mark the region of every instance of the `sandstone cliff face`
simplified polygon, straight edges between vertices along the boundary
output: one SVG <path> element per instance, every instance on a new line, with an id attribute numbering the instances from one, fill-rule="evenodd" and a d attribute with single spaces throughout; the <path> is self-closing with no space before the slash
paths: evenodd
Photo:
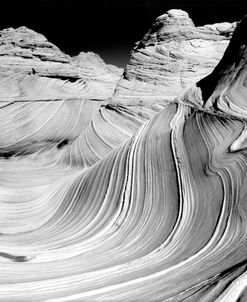
<path id="1" fill-rule="evenodd" d="M 121 80 L 115 91 L 115 101 L 127 103 L 150 102 L 162 100 L 171 100 L 192 83 L 194 83 L 211 72 L 221 58 L 228 44 L 233 31 L 236 27 L 236 23 L 219 23 L 211 25 L 206 25 L 202 27 L 196 27 L 186 12 L 179 10 L 170 10 L 165 14 L 158 17 L 147 34 L 143 38 L 134 48 Z"/>
<path id="2" fill-rule="evenodd" d="M 116 68 L 114 69 L 110 66 L 106 65 L 100 57 L 91 52 L 79 54 L 76 58 L 72 58 L 61 51 L 55 45 L 51 43 L 42 35 L 25 27 L 21 27 L 16 29 L 10 28 L 0 31 L 0 79 L 5 79 L 0 88 L 9 81 L 8 87 L 12 86 L 14 91 L 21 90 L 22 96 L 24 91 L 28 93 L 27 83 L 30 79 L 30 87 L 34 86 L 35 80 L 40 91 L 40 97 L 44 94 L 49 97 L 48 91 L 54 86 L 52 97 L 61 97 L 63 94 L 72 96 L 105 99 L 112 95 L 118 81 L 123 70 Z M 65 81 L 73 83 L 79 81 L 81 85 L 63 85 Z M 29 93 L 33 94 L 30 89 Z M 5 77 L 9 77 L 7 81 Z M 43 93 L 41 91 L 43 86 Z M 49 87 L 47 92 L 47 86 Z"/>

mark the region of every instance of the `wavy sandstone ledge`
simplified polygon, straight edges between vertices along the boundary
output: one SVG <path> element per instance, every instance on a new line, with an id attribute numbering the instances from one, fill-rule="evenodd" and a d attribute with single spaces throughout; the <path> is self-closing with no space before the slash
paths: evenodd
<path id="1" fill-rule="evenodd" d="M 119 104 L 115 106 L 109 104 L 93 109 L 93 101 L 86 102 L 77 101 L 13 103 L 0 109 L 0 219 L 1 232 L 0 237 L 0 302 L 36 302 L 40 301 L 59 302 L 176 302 L 245 302 L 247 295 L 247 255 L 246 173 L 247 169 L 246 128 L 247 72 L 247 17 L 238 24 L 223 58 L 210 75 L 190 87 L 174 101 L 163 105 L 163 110 L 148 121 L 146 116 L 153 114 L 149 106 L 127 108 Z"/>

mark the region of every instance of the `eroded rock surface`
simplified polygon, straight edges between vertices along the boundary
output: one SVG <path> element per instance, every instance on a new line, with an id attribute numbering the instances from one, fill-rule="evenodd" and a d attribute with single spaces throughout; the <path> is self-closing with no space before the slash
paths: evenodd
<path id="1" fill-rule="evenodd" d="M 170 10 L 165 14 L 158 17 L 147 34 L 136 45 L 132 52 L 123 76 L 116 90 L 114 102 L 120 102 L 124 104 L 143 103 L 152 103 L 161 101 L 172 100 L 182 91 L 187 87 L 210 73 L 220 60 L 228 44 L 233 31 L 236 27 L 236 23 L 219 23 L 211 25 L 206 25 L 202 27 L 196 27 L 186 12 L 179 10 Z"/>
<path id="2" fill-rule="evenodd" d="M 0 89 L 3 89 L 6 85 L 16 92 L 19 88 L 19 93 L 23 95 L 29 93 L 49 97 L 49 94 L 55 98 L 64 94 L 65 97 L 71 96 L 106 99 L 111 96 L 122 73 L 121 69 L 105 64 L 99 56 L 91 52 L 86 53 L 82 53 L 73 58 L 65 54 L 57 47 L 48 41 L 43 35 L 39 34 L 32 30 L 25 27 L 20 27 L 16 29 L 10 28 L 0 31 L 0 82 Z M 39 93 L 33 91 L 27 87 L 31 87 L 35 86 L 39 87 Z M 71 83 L 75 83 L 75 86 L 67 84 L 63 85 L 65 81 Z M 26 85 L 29 80 L 31 85 Z M 11 90 L 8 95 L 11 97 Z"/>
<path id="3" fill-rule="evenodd" d="M 247 16 L 239 24 L 222 59 L 211 74 L 188 88 L 173 101 L 151 107 L 142 105 L 124 106 L 120 103 L 99 105 L 97 100 L 73 99 L 21 102 L 9 102 L 0 108 L 0 301 L 99 302 L 183 302 L 237 302 L 246 300 L 247 290 L 247 209 L 246 205 L 247 157 L 247 87 Z M 187 17 L 181 23 L 188 22 Z"/>

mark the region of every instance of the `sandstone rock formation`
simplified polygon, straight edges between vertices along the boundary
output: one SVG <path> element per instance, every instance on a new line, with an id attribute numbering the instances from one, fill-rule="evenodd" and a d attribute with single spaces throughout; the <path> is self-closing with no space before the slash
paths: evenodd
<path id="1" fill-rule="evenodd" d="M 205 76 L 211 72 L 221 58 L 229 42 L 236 23 L 219 23 L 211 25 L 206 25 L 202 27 L 196 27 L 185 11 L 173 9 L 162 15 L 157 18 L 148 33 L 136 45 L 131 54 L 130 59 L 124 72 L 123 76 L 116 89 L 113 102 L 120 102 L 124 104 L 152 103 L 156 103 L 174 99 L 177 95 L 187 87 Z"/>
<path id="2" fill-rule="evenodd" d="M 246 187 L 247 163 L 246 159 L 247 97 L 246 81 L 247 77 L 247 16 L 237 27 L 222 59 L 211 74 L 188 88 L 174 100 L 155 107 L 139 105 L 125 106 L 120 103 L 102 103 L 97 100 L 82 98 L 69 98 L 34 100 L 41 93 L 36 85 L 30 102 L 14 96 L 12 102 L 6 101 L 7 91 L 2 84 L 0 118 L 0 301 L 9 302 L 19 301 L 28 302 L 44 301 L 55 302 L 111 302 L 169 302 L 173 301 L 228 302 L 245 301 L 247 296 L 246 254 L 247 242 Z M 93 62 L 84 61 L 86 54 L 82 54 L 70 64 L 86 70 L 88 63 L 90 71 L 97 57 L 89 55 Z M 26 89 L 30 91 L 29 75 L 25 75 L 23 81 L 27 80 Z M 216 25 L 209 26 L 218 42 L 219 35 L 214 33 Z M 182 25 L 189 22 L 187 17 L 180 19 Z M 208 37 L 208 27 L 200 30 L 200 36 L 205 30 Z M 168 36 L 173 34 L 174 28 L 170 28 Z M 35 77 L 41 80 L 43 76 L 38 73 Z M 146 41 L 153 41 L 154 37 L 149 37 Z M 197 36 L 193 28 L 191 35 Z"/>
<path id="3" fill-rule="evenodd" d="M 56 155 L 51 149 L 55 146 L 61 146 L 74 140 L 90 123 L 102 104 L 112 95 L 117 83 L 120 79 L 121 69 L 110 65 L 106 65 L 100 57 L 92 52 L 82 53 L 73 58 L 63 53 L 43 36 L 25 27 L 15 29 L 11 28 L 0 31 L 0 119 L 0 155 L 6 157 L 23 154 L 31 154 L 35 152 L 48 149 Z"/>
<path id="4" fill-rule="evenodd" d="M 81 97 L 106 99 L 111 96 L 123 70 L 105 64 L 101 58 L 95 54 L 90 52 L 80 54 L 76 57 L 72 58 L 59 50 L 55 45 L 51 43 L 42 35 L 25 27 L 20 27 L 16 29 L 10 28 L 0 31 L 0 89 L 7 88 L 9 97 L 15 97 L 19 95 L 23 97 L 30 93 L 31 97 L 35 94 L 45 98 L 50 97 L 58 98 L 64 95 L 66 97 L 72 96 Z M 39 89 L 39 92 L 31 90 Z M 76 82 L 74 86 L 70 84 Z"/>

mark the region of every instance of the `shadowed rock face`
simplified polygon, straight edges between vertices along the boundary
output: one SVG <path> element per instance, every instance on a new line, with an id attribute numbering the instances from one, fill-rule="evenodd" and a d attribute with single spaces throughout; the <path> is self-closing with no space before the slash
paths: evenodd
<path id="1" fill-rule="evenodd" d="M 137 45 L 132 52 L 130 59 L 123 76 L 115 92 L 115 102 L 119 102 L 127 104 L 142 102 L 147 104 L 161 102 L 174 99 L 177 95 L 187 87 L 205 76 L 211 72 L 221 58 L 228 44 L 233 31 L 236 27 L 236 23 L 219 23 L 211 25 L 206 25 L 202 27 L 196 27 L 186 12 L 179 10 L 171 10 L 157 18 L 149 31 Z"/>
<path id="2" fill-rule="evenodd" d="M 173 101 L 164 103 L 160 112 L 154 115 L 162 107 L 116 105 L 112 103 L 99 107 L 95 100 L 85 100 L 65 99 L 61 101 L 9 102 L 0 108 L 0 228 L 0 301 L 9 302 L 18 301 L 29 302 L 42 301 L 57 302 L 68 301 L 135 302 L 183 302 L 232 302 L 245 301 L 247 293 L 247 232 L 246 182 L 247 176 L 246 123 L 247 119 L 246 105 L 247 95 L 246 82 L 247 58 L 246 47 L 247 17 L 239 24 L 221 61 L 210 75 L 190 87 Z M 180 24 L 192 25 L 184 13 L 180 12 Z M 169 18 L 179 13 L 172 11 Z"/>

